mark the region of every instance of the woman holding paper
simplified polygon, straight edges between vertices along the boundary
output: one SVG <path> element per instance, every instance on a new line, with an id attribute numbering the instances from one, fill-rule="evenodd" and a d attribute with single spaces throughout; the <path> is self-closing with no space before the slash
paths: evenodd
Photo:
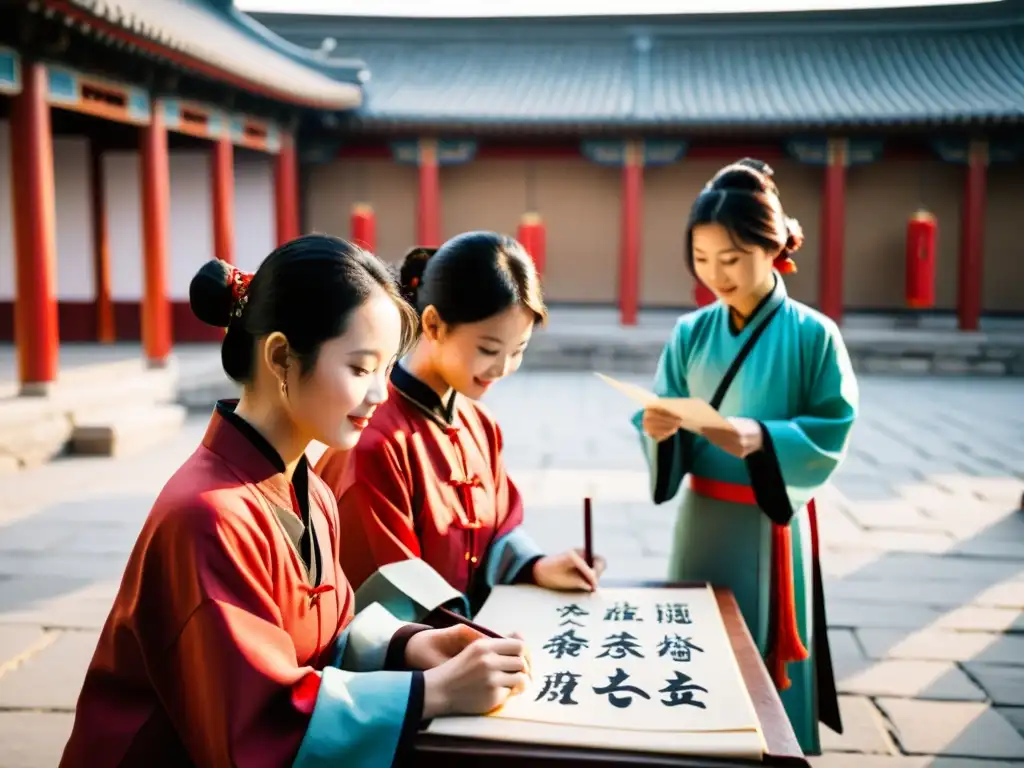
<path id="1" fill-rule="evenodd" d="M 415 248 L 406 255 L 401 268 L 402 292 L 419 313 L 419 338 L 411 352 L 391 372 L 388 401 L 380 405 L 359 445 L 351 452 L 328 451 L 316 467 L 338 496 L 341 521 L 341 564 L 357 588 L 383 564 L 420 557 L 466 598 L 461 611 L 474 614 L 495 584 L 532 583 L 551 589 L 594 590 L 605 563 L 598 557 L 591 567 L 578 549 L 546 556 L 523 529 L 523 502 L 503 463 L 501 429 L 479 401 L 494 383 L 517 370 L 535 326 L 547 318 L 534 263 L 518 241 L 490 232 L 469 232 L 453 238 L 437 249 Z"/>
<path id="2" fill-rule="evenodd" d="M 689 475 L 677 519 L 670 563 L 671 580 L 704 580 L 731 588 L 773 677 L 805 753 L 819 753 L 818 721 L 842 732 L 827 640 L 813 498 L 843 460 L 858 406 L 857 383 L 839 330 L 829 318 L 789 298 L 781 275 L 796 270 L 791 257 L 803 241 L 798 222 L 785 216 L 769 166 L 756 160 L 743 160 L 720 170 L 693 203 L 688 224 L 686 258 L 692 274 L 714 292 L 719 301 L 680 318 L 659 362 L 653 393 L 660 398 L 693 398 L 708 402 L 725 418 L 716 426 L 707 419 L 707 405 L 683 401 L 652 403 L 634 417 L 650 464 L 653 501 L 660 504 L 676 496 L 685 476 Z M 704 423 L 692 433 L 682 427 L 693 420 Z"/>

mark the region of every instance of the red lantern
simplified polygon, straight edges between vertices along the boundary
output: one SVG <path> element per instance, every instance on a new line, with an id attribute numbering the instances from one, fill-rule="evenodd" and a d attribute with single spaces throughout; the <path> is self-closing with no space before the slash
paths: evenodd
<path id="1" fill-rule="evenodd" d="M 716 298 L 713 292 L 702 283 L 699 279 L 695 279 L 694 293 L 694 297 L 697 304 L 698 308 L 708 305 L 715 302 Z"/>
<path id="2" fill-rule="evenodd" d="M 919 211 L 909 220 L 907 230 L 905 292 L 907 305 L 914 309 L 924 309 L 933 307 L 935 302 L 935 265 L 937 234 L 937 223 L 933 215 L 925 211 Z"/>
<path id="3" fill-rule="evenodd" d="M 367 204 L 356 204 L 352 210 L 350 228 L 350 238 L 353 243 L 371 252 L 375 252 L 375 215 L 371 206 Z"/>
<path id="4" fill-rule="evenodd" d="M 517 239 L 522 244 L 533 260 L 536 269 L 539 275 L 543 276 L 546 262 L 546 230 L 543 222 L 539 214 L 530 212 L 523 215 L 518 228 Z"/>

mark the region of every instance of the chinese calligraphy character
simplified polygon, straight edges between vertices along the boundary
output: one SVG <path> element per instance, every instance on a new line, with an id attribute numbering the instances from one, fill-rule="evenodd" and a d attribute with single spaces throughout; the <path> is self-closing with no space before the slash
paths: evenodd
<path id="1" fill-rule="evenodd" d="M 565 626 L 571 624 L 582 628 L 583 624 L 574 620 L 577 617 L 589 615 L 589 612 L 581 608 L 575 604 L 570 604 L 557 609 L 561 620 L 560 626 Z"/>
<path id="2" fill-rule="evenodd" d="M 579 703 L 572 699 L 572 694 L 578 683 L 578 679 L 582 675 L 568 672 L 557 672 L 545 676 L 544 686 L 534 701 L 540 701 L 544 696 L 548 696 L 548 702 L 556 702 L 561 705 L 575 705 Z"/>
<path id="3" fill-rule="evenodd" d="M 554 636 L 542 647 L 549 651 L 556 659 L 560 659 L 567 655 L 574 657 L 578 657 L 581 649 L 589 646 L 589 641 L 576 635 L 574 629 L 571 628 L 560 634 Z"/>
<path id="4" fill-rule="evenodd" d="M 684 603 L 661 603 L 656 606 L 658 623 L 692 624 L 688 605 Z"/>
<path id="5" fill-rule="evenodd" d="M 627 602 L 615 604 L 606 611 L 604 621 L 642 621 L 642 618 L 637 617 L 638 607 L 632 605 Z"/>
<path id="6" fill-rule="evenodd" d="M 615 659 L 622 659 L 629 653 L 638 658 L 644 658 L 643 654 L 639 651 L 640 645 L 636 642 L 637 638 L 627 632 L 621 632 L 621 633 L 609 636 L 605 644 L 602 647 L 606 650 L 596 658 L 609 657 Z"/>
<path id="7" fill-rule="evenodd" d="M 675 661 L 682 662 L 688 662 L 691 658 L 691 649 L 700 652 L 704 650 L 691 642 L 690 638 L 684 638 L 677 634 L 672 635 L 666 635 L 658 648 L 658 655 L 661 657 L 668 656 Z"/>
<path id="8" fill-rule="evenodd" d="M 602 687 L 592 687 L 595 693 L 601 695 L 608 694 L 610 703 L 617 708 L 627 708 L 632 702 L 633 698 L 630 694 L 634 694 L 649 700 L 650 696 L 640 688 L 630 685 L 622 685 L 628 678 L 628 674 L 618 667 L 615 674 L 609 677 L 609 685 Z M 617 696 L 616 693 L 624 693 L 628 695 Z"/>
<path id="9" fill-rule="evenodd" d="M 675 679 L 666 680 L 668 686 L 658 691 L 669 695 L 668 699 L 661 699 L 662 703 L 667 706 L 690 705 L 703 709 L 707 709 L 705 704 L 694 699 L 694 690 L 709 692 L 704 687 L 691 683 L 692 678 L 678 671 L 674 671 Z"/>

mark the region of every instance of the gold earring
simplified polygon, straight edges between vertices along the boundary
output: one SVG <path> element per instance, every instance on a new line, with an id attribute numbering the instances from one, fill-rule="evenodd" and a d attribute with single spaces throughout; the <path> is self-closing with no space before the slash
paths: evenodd
<path id="1" fill-rule="evenodd" d="M 288 386 L 286 378 L 282 378 L 280 383 L 281 385 L 281 391 L 283 395 L 287 400 L 288 396 Z"/>

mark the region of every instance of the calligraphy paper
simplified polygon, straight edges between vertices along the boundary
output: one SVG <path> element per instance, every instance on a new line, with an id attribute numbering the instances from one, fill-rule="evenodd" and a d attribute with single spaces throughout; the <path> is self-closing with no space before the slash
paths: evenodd
<path id="1" fill-rule="evenodd" d="M 606 748 L 758 756 L 765 750 L 758 720 L 741 677 L 714 595 L 709 587 L 669 589 L 603 588 L 594 593 L 555 592 L 528 585 L 496 586 L 475 620 L 503 633 L 520 632 L 530 648 L 533 679 L 524 692 L 509 699 L 502 708 L 484 717 L 437 718 L 429 732 L 455 736 Z"/>
<path id="2" fill-rule="evenodd" d="M 662 398 L 636 385 L 619 381 L 600 373 L 595 374 L 607 384 L 646 408 L 650 407 L 659 408 L 673 414 L 680 419 L 685 430 L 702 435 L 706 430 L 714 429 L 734 431 L 734 427 L 707 402 L 699 398 Z"/>

